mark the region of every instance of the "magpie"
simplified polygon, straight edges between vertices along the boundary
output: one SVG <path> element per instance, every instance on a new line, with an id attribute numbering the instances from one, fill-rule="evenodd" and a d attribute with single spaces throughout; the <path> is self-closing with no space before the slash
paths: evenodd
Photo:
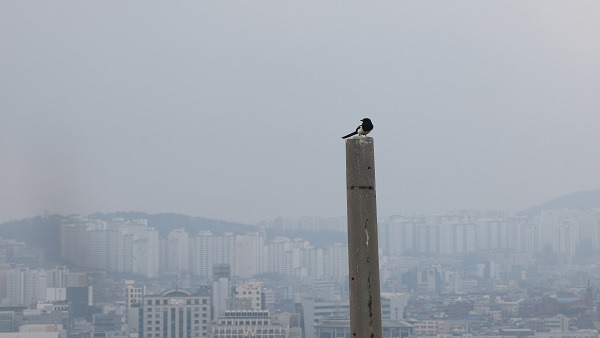
<path id="1" fill-rule="evenodd" d="M 345 139 L 355 135 L 363 135 L 363 136 L 367 134 L 373 130 L 373 125 L 370 119 L 369 118 L 365 118 L 361 120 L 362 124 L 361 125 L 357 127 L 356 131 L 353 132 L 341 138 Z"/>

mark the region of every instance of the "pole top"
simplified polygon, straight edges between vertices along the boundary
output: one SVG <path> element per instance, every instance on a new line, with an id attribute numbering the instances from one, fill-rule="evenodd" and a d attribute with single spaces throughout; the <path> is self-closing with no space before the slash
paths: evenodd
<path id="1" fill-rule="evenodd" d="M 360 144 L 373 143 L 373 138 L 368 136 L 362 136 L 358 135 L 350 138 L 345 139 L 346 143 L 356 143 Z"/>

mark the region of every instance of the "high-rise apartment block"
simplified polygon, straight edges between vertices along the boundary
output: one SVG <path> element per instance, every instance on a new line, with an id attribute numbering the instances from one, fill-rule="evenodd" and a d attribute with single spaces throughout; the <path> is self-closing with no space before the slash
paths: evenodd
<path id="1" fill-rule="evenodd" d="M 170 274 L 181 274 L 189 271 L 190 265 L 189 234 L 183 229 L 176 229 L 170 232 L 164 242 L 164 246 L 160 248 L 164 250 L 164 263 L 161 268 L 162 272 Z"/>
<path id="2" fill-rule="evenodd" d="M 159 234 L 154 228 L 148 226 L 146 220 L 137 220 L 125 222 L 114 221 L 109 223 L 99 220 L 91 220 L 82 217 L 74 216 L 63 221 L 60 226 L 61 256 L 78 267 L 104 269 L 111 271 L 136 273 L 151 278 L 157 277 L 159 269 Z"/>
<path id="3" fill-rule="evenodd" d="M 222 236 L 216 236 L 209 231 L 201 231 L 190 239 L 190 270 L 194 276 L 200 276 L 212 278 L 213 268 L 214 264 L 227 264 L 235 271 L 237 257 L 236 252 L 236 243 L 235 236 L 231 233 L 226 233 Z"/>
<path id="4" fill-rule="evenodd" d="M 29 306 L 45 298 L 47 284 L 45 271 L 41 270 L 34 270 L 24 267 L 19 267 L 7 271 L 7 282 L 6 287 L 7 293 L 7 297 L 6 301 L 8 305 L 15 306 Z"/>
<path id="5" fill-rule="evenodd" d="M 236 275 L 242 278 L 251 278 L 256 275 L 266 272 L 267 251 L 265 245 L 265 235 L 257 232 L 255 233 L 250 233 L 236 237 L 236 248 L 237 258 Z"/>

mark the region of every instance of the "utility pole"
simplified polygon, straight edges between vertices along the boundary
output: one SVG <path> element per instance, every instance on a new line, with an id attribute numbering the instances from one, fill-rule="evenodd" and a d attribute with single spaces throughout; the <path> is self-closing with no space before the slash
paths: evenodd
<path id="1" fill-rule="evenodd" d="M 350 321 L 352 337 L 361 338 L 382 338 L 382 333 L 379 270 L 375 180 L 374 145 L 372 137 L 358 137 L 346 139 L 347 212 L 348 220 L 348 242 L 350 298 Z"/>

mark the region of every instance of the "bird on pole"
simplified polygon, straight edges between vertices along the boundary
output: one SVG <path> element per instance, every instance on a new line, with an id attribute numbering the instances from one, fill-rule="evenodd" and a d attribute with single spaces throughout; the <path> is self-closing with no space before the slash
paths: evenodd
<path id="1" fill-rule="evenodd" d="M 362 124 L 355 129 L 357 130 L 347 135 L 342 137 L 342 139 L 345 139 L 355 135 L 360 135 L 364 136 L 371 132 L 373 129 L 373 125 L 370 119 L 369 118 L 365 118 L 361 120 Z"/>

